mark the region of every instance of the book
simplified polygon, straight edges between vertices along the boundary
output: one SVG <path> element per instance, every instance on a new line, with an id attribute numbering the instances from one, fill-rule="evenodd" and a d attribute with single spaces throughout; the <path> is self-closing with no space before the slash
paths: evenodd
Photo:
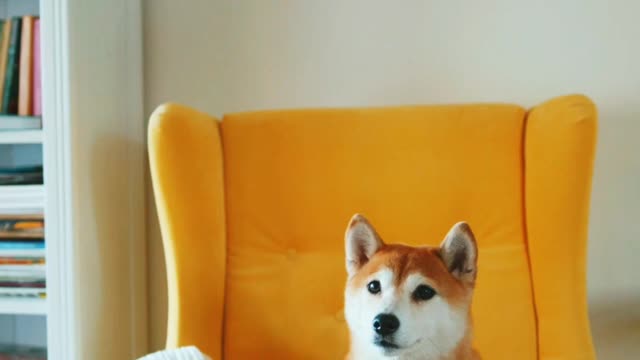
<path id="1" fill-rule="evenodd" d="M 24 266 L 33 265 L 44 265 L 45 261 L 44 257 L 29 257 L 20 255 L 18 256 L 6 256 L 0 255 L 0 266 L 11 265 L 26 265 Z"/>
<path id="2" fill-rule="evenodd" d="M 0 289 L 5 288 L 34 289 L 39 289 L 43 292 L 46 287 L 46 273 L 43 269 L 41 272 L 26 272 L 22 273 L 15 271 L 6 271 L 0 270 Z"/>
<path id="3" fill-rule="evenodd" d="M 35 213 L 8 214 L 0 214 L 0 219 L 6 219 L 25 220 L 40 220 L 40 221 L 44 220 L 44 214 L 40 212 Z"/>
<path id="4" fill-rule="evenodd" d="M 22 20 L 21 17 L 13 17 L 11 20 L 11 25 L 10 36 L 5 74 L 4 90 L 3 94 L 2 105 L 0 112 L 10 114 L 17 114 L 19 85 L 18 81 L 19 71 L 20 42 Z"/>
<path id="5" fill-rule="evenodd" d="M 0 346 L 0 360 L 47 360 L 47 352 L 46 348 L 31 346 L 12 344 L 4 344 Z"/>
<path id="6" fill-rule="evenodd" d="M 41 248 L 30 248 L 26 249 L 22 248 L 13 248 L 9 247 L 3 248 L 0 245 L 0 258 L 3 261 L 12 261 L 8 259 L 33 259 L 31 261 L 44 262 L 45 255 L 44 242 Z"/>
<path id="7" fill-rule="evenodd" d="M 0 185 L 24 185 L 43 184 L 43 170 L 42 166 L 28 166 L 26 167 L 0 168 Z"/>
<path id="8" fill-rule="evenodd" d="M 6 67 L 8 54 L 8 50 L 10 38 L 11 26 L 11 19 L 8 19 L 3 22 L 2 33 L 0 39 L 0 110 L 2 107 L 2 101 L 3 97 Z"/>
<path id="9" fill-rule="evenodd" d="M 26 288 L 46 288 L 46 283 L 44 279 L 35 278 L 27 279 L 23 279 L 5 278 L 0 275 L 0 287 Z"/>
<path id="10" fill-rule="evenodd" d="M 6 239 L 42 239 L 44 236 L 44 229 L 24 230 L 20 231 L 14 230 L 4 230 L 0 228 L 0 241 Z M 1 220 L 0 222 L 0 227 L 3 225 Z"/>
<path id="11" fill-rule="evenodd" d="M 32 65 L 33 61 L 33 36 L 34 16 L 22 16 L 20 47 L 19 66 L 18 115 L 23 116 L 27 116 L 31 115 L 32 107 L 32 87 L 33 69 Z"/>
<path id="12" fill-rule="evenodd" d="M 32 166 L 24 166 L 4 167 L 0 167 L 0 174 L 7 173 L 15 173 L 36 172 L 42 172 L 43 168 L 41 165 L 34 165 Z"/>
<path id="13" fill-rule="evenodd" d="M 25 266 L 25 269 L 15 269 L 15 267 L 21 265 L 11 265 L 10 269 L 4 268 L 10 265 L 4 266 L 4 265 L 0 267 L 0 279 L 10 280 L 15 281 L 41 281 L 45 280 L 45 273 L 44 266 L 41 266 L 41 268 L 30 268 L 30 266 Z"/>
<path id="14" fill-rule="evenodd" d="M 36 18 L 34 22 L 33 33 L 33 64 L 32 62 L 33 70 L 33 91 L 32 114 L 35 116 L 42 116 L 42 101 L 41 78 L 41 47 L 40 19 Z"/>
<path id="15" fill-rule="evenodd" d="M 31 117 L 26 118 L 22 117 L 8 115 L 0 115 L 0 131 L 30 130 L 42 129 L 42 123 L 41 118 Z"/>
<path id="16" fill-rule="evenodd" d="M 0 250 L 21 250 L 40 249 L 44 249 L 45 246 L 44 241 L 31 241 L 17 240 L 14 239 L 10 240 L 0 240 Z"/>
<path id="17" fill-rule="evenodd" d="M 43 219 L 33 218 L 29 218 L 21 215 L 19 219 L 12 216 L 0 215 L 0 239 L 6 238 L 21 239 L 19 238 L 32 239 L 40 239 L 44 238 L 44 223 Z"/>
<path id="18" fill-rule="evenodd" d="M 0 287 L 0 298 L 14 297 L 27 298 L 46 298 L 46 290 L 42 288 L 20 288 L 4 287 Z"/>
<path id="19" fill-rule="evenodd" d="M 21 271 L 35 273 L 44 273 L 45 269 L 44 264 L 4 264 L 0 261 L 0 271 Z"/>

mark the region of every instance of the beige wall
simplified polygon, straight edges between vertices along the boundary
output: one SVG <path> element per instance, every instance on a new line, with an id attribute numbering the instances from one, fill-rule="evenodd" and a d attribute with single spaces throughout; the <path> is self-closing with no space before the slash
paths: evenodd
<path id="1" fill-rule="evenodd" d="M 232 111 L 282 107 L 371 105 L 479 101 L 503 101 L 531 105 L 555 95 L 576 92 L 586 93 L 596 101 L 602 114 L 593 193 L 589 263 L 589 291 L 600 356 L 609 359 L 616 358 L 609 337 L 620 343 L 630 330 L 611 337 L 609 314 L 621 304 L 634 304 L 623 309 L 640 308 L 640 282 L 635 274 L 640 257 L 640 159 L 637 138 L 640 131 L 640 28 L 638 21 L 640 1 L 524 1 L 388 1 L 302 0 L 296 1 L 234 0 L 197 1 L 148 0 L 144 2 L 146 113 L 150 113 L 157 104 L 169 100 L 181 102 L 215 114 Z M 166 295 L 162 251 L 154 212 L 148 214 L 152 348 L 162 347 L 165 322 Z M 640 313 L 635 310 L 626 313 L 624 323 L 636 336 L 640 335 Z"/>

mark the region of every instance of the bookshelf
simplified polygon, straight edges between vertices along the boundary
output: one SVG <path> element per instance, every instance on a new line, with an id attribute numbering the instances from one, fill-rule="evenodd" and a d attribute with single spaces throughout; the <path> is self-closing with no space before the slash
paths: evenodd
<path id="1" fill-rule="evenodd" d="M 40 129 L 36 130 L 24 130 L 4 131 L 0 131 L 0 144 L 41 144 L 43 140 L 43 131 Z"/>
<path id="2" fill-rule="evenodd" d="M 0 131 L 0 162 L 39 163 L 44 166 L 44 185 L 0 186 L 0 212 L 24 213 L 43 212 L 45 220 L 46 298 L 0 298 L 0 344 L 12 343 L 47 348 L 47 359 L 58 360 L 109 359 L 132 359 L 143 355 L 147 351 L 145 209 L 145 125 L 142 95 L 142 13 L 140 0 L 87 1 L 83 0 L 0 0 L 0 19 L 29 14 L 39 15 L 41 23 L 42 95 L 42 129 Z"/>
<path id="3" fill-rule="evenodd" d="M 0 301 L 0 332 L 6 335 L 0 339 L 0 343 L 7 345 L 33 346 L 40 348 L 47 348 L 47 334 L 46 316 L 48 311 L 47 300 L 43 298 L 9 296 L 1 296 Z M 8 130 L 4 126 L 0 132 L 0 167 L 25 164 L 43 165 L 43 129 L 28 129 Z M 0 189 L 0 214 L 9 214 L 16 215 L 30 213 L 44 213 L 45 185 L 6 186 L 2 185 Z M 38 16 L 40 12 L 38 0 L 0 0 L 0 19 L 6 19 L 17 16 L 28 15 Z M 8 123 L 18 124 L 36 120 L 40 123 L 41 118 L 27 117 L 5 114 L 0 115 L 0 124 L 6 125 Z"/>

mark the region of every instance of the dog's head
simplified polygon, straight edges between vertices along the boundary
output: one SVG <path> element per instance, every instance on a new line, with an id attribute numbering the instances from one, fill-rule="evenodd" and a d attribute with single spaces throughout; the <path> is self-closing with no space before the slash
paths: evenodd
<path id="1" fill-rule="evenodd" d="M 477 271 L 477 244 L 467 223 L 458 223 L 453 226 L 439 247 L 415 247 L 385 244 L 368 221 L 362 215 L 354 215 L 346 231 L 346 263 L 348 278 L 345 294 L 345 316 L 351 332 L 352 350 L 365 354 L 369 359 L 381 356 L 400 356 L 404 354 L 419 354 L 433 357 L 446 355 L 455 349 L 459 342 L 468 335 L 470 324 L 470 308 Z"/>

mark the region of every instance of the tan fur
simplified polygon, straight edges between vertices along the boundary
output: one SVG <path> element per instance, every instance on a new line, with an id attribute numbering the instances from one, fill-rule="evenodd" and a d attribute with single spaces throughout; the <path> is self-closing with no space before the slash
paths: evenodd
<path id="1" fill-rule="evenodd" d="M 469 296 L 469 287 L 452 276 L 446 268 L 439 255 L 439 248 L 429 247 L 413 247 L 397 244 L 388 245 L 384 244 L 370 261 L 364 265 L 361 269 L 352 279 L 350 283 L 351 286 L 365 286 L 363 283 L 369 275 L 378 271 L 381 267 L 385 266 L 393 270 L 396 275 L 394 281 L 397 286 L 406 280 L 406 276 L 412 273 L 421 273 L 426 277 L 433 280 L 441 293 L 455 305 L 460 305 L 464 303 Z"/>

